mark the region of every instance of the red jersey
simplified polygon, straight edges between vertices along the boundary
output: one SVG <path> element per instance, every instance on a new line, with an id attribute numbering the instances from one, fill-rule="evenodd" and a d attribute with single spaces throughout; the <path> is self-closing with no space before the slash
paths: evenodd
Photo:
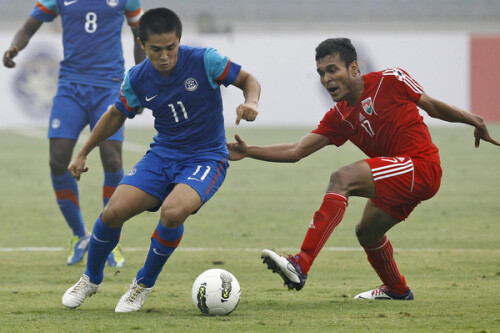
<path id="1" fill-rule="evenodd" d="M 360 98 L 354 106 L 349 106 L 345 100 L 340 101 L 329 111 L 325 115 L 318 126 L 313 132 L 327 137 L 333 145 L 340 146 L 349 140 L 362 150 L 368 157 L 386 157 L 406 155 L 413 158 L 422 158 L 439 163 L 438 149 L 433 143 L 427 127 L 418 111 L 417 104 L 423 92 L 423 88 L 403 70 L 396 68 L 392 68 L 383 71 L 375 72 L 364 75 L 364 89 Z"/>

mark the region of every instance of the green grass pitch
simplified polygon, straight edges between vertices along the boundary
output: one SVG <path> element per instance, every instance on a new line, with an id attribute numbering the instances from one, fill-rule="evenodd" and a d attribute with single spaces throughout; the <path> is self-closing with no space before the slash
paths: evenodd
<path id="1" fill-rule="evenodd" d="M 331 171 L 365 157 L 350 144 L 340 148 L 328 147 L 296 164 L 275 164 L 251 160 L 231 163 L 225 183 L 211 201 L 187 221 L 182 242 L 163 270 L 153 292 L 140 313 L 114 314 L 114 307 L 143 263 L 149 246 L 149 239 L 158 221 L 159 213 L 144 213 L 125 223 L 121 239 L 127 263 L 121 270 L 106 268 L 104 281 L 97 293 L 76 310 L 65 309 L 61 304 L 62 293 L 84 272 L 84 263 L 69 267 L 65 265 L 66 251 L 62 249 L 71 235 L 57 207 L 50 183 L 48 163 L 48 144 L 44 129 L 29 130 L 30 136 L 11 130 L 0 130 L 0 332 L 332 332 L 500 332 L 500 225 L 499 220 L 500 148 L 484 143 L 477 150 L 473 146 L 472 128 L 462 127 L 430 128 L 434 141 L 440 149 L 444 173 L 440 191 L 434 198 L 421 204 L 407 220 L 389 232 L 398 265 L 415 294 L 414 302 L 380 301 L 356 301 L 351 298 L 358 293 L 376 287 L 380 282 L 357 243 L 354 228 L 364 207 L 365 199 L 352 197 L 343 221 L 330 238 L 312 268 L 305 288 L 298 293 L 285 290 L 278 275 L 270 273 L 260 261 L 260 249 L 270 248 L 282 253 L 298 251 L 312 216 L 321 203 Z M 191 287 L 197 275 L 206 269 L 214 267 L 227 269 L 237 277 L 242 287 L 241 301 L 235 312 L 226 317 L 204 317 L 191 302 Z M 80 182 L 80 197 L 83 216 L 90 230 L 102 207 L 101 196 L 102 177 L 99 155 L 96 150 L 87 158 L 90 169 Z M 239 128 L 227 128 L 229 141 L 237 132 L 250 144 L 266 144 L 296 141 L 311 129 L 254 128 L 253 124 L 245 124 Z M 154 134 L 153 130 L 128 128 L 123 162 L 127 171 L 143 155 Z M 492 136 L 500 139 L 499 125 L 490 127 Z M 33 251 L 26 248 L 46 248 Z"/>

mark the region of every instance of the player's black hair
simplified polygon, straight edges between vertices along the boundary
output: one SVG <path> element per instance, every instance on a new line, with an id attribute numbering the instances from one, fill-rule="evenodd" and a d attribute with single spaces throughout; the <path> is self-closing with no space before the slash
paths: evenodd
<path id="1" fill-rule="evenodd" d="M 147 11 L 142 15 L 139 21 L 138 30 L 138 35 L 142 43 L 145 43 L 148 39 L 149 35 L 154 34 L 159 34 L 175 32 L 180 41 L 182 34 L 182 24 L 177 14 L 171 10 L 166 8 L 155 8 Z"/>
<path id="2" fill-rule="evenodd" d="M 316 61 L 326 56 L 331 55 L 338 54 L 340 58 L 345 64 L 346 68 L 349 67 L 352 62 L 357 60 L 357 55 L 355 47 L 351 43 L 350 39 L 346 38 L 330 38 L 325 40 L 318 45 L 316 49 Z"/>

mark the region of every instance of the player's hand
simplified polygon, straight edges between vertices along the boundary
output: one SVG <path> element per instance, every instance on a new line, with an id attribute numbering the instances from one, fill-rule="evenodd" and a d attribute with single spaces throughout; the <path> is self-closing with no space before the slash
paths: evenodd
<path id="1" fill-rule="evenodd" d="M 13 60 L 14 57 L 16 57 L 19 51 L 17 46 L 13 46 L 5 52 L 3 58 L 3 62 L 4 66 L 9 68 L 13 68 L 17 65 L 16 64 Z"/>
<path id="2" fill-rule="evenodd" d="M 247 150 L 248 148 L 245 142 L 240 138 L 238 134 L 235 134 L 235 138 L 236 142 L 228 143 L 227 142 L 227 147 L 229 151 L 229 160 L 233 161 L 237 161 L 242 159 L 246 157 L 247 155 Z"/>
<path id="3" fill-rule="evenodd" d="M 491 143 L 495 145 L 500 146 L 500 142 L 497 141 L 491 138 L 487 128 L 484 124 L 482 124 L 478 126 L 477 125 L 474 131 L 475 143 L 475 147 L 478 148 L 480 144 L 480 140 L 483 140 Z"/>
<path id="4" fill-rule="evenodd" d="M 73 177 L 78 181 L 79 181 L 82 173 L 88 171 L 88 167 L 85 166 L 86 159 L 84 156 L 78 155 L 77 155 L 73 161 L 71 163 L 68 168 L 68 170 Z"/>
<path id="5" fill-rule="evenodd" d="M 238 126 L 242 118 L 243 119 L 247 121 L 254 121 L 256 118 L 258 114 L 257 104 L 255 103 L 243 103 L 237 107 L 236 112 L 237 116 L 235 124 Z"/>

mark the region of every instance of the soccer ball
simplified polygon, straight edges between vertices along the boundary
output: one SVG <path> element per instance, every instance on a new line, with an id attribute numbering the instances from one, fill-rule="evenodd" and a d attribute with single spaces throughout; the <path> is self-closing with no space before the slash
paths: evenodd
<path id="1" fill-rule="evenodd" d="M 241 291 L 239 283 L 233 274 L 223 269 L 209 269 L 200 274 L 195 281 L 192 288 L 192 299 L 195 306 L 204 314 L 212 316 L 221 315 L 227 315 L 234 311 L 239 302 L 240 295 Z"/>

